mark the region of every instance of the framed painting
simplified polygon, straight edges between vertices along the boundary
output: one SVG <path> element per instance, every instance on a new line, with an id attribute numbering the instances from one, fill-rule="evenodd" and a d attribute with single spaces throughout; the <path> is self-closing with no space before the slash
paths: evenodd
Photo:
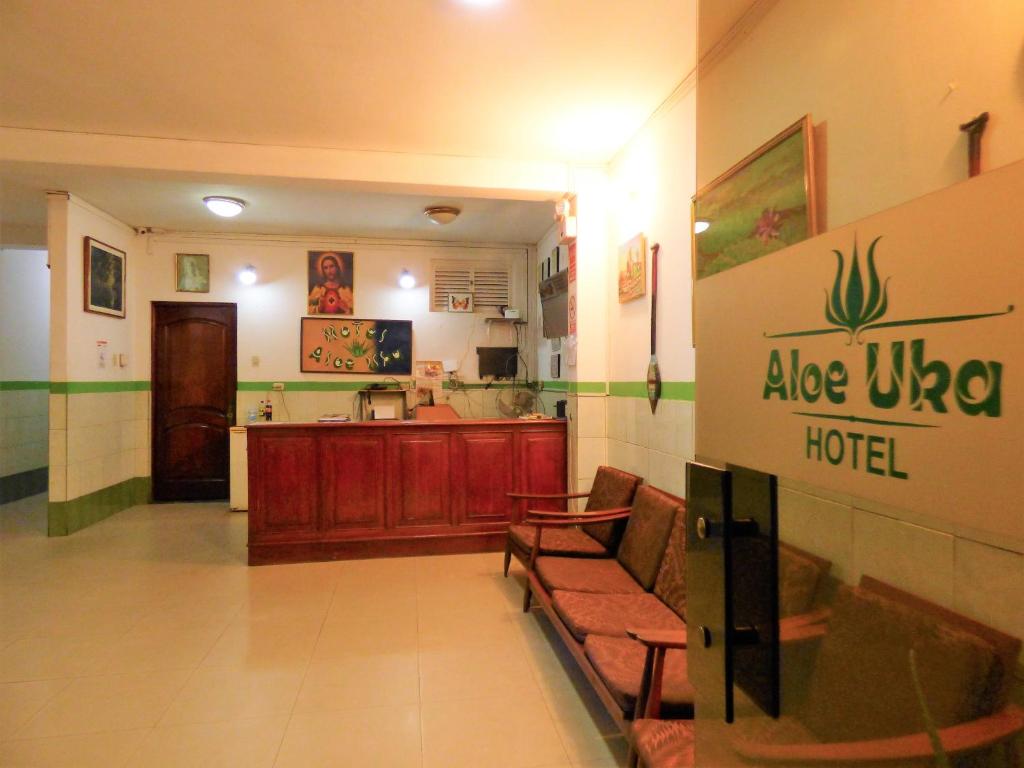
<path id="1" fill-rule="evenodd" d="M 637 235 L 619 247 L 618 300 L 620 304 L 643 297 L 646 293 L 646 239 L 642 233 Z"/>
<path id="2" fill-rule="evenodd" d="M 692 207 L 694 278 L 698 280 L 743 264 L 816 235 L 817 231 L 813 163 L 813 127 L 810 115 L 806 115 L 697 192 Z"/>
<path id="3" fill-rule="evenodd" d="M 300 371 L 306 373 L 409 375 L 412 371 L 412 321 L 345 319 L 302 317 L 300 331 Z"/>
<path id="4" fill-rule="evenodd" d="M 86 235 L 84 239 L 84 311 L 125 318 L 126 253 Z"/>
<path id="5" fill-rule="evenodd" d="M 448 294 L 448 299 L 447 312 L 468 313 L 474 312 L 473 293 L 454 292 Z"/>
<path id="6" fill-rule="evenodd" d="M 353 252 L 328 251 L 308 251 L 308 284 L 307 313 L 311 315 L 352 315 L 354 311 L 354 256 Z"/>
<path id="7" fill-rule="evenodd" d="M 177 253 L 176 258 L 176 292 L 191 292 L 208 293 L 210 289 L 209 266 L 209 254 L 193 254 Z"/>

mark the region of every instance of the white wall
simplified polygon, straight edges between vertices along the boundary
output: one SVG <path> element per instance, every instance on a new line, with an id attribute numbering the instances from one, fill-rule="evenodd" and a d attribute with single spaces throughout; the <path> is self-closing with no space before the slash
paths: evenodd
<path id="1" fill-rule="evenodd" d="M 966 141 L 956 127 L 986 109 L 993 115 L 984 145 L 983 171 L 1024 157 L 1024 5 L 1016 0 L 988 0 L 972 3 L 936 3 L 926 0 L 868 4 L 854 0 L 779 0 L 755 28 L 701 74 L 698 90 L 698 176 L 705 183 L 802 115 L 811 112 L 821 137 L 819 187 L 827 195 L 827 228 L 837 227 L 966 178 Z M 784 479 L 780 497 L 780 533 L 786 539 L 833 560 L 833 575 L 852 583 L 866 572 L 1016 635 L 1024 637 L 1024 612 L 1019 609 L 1024 590 L 1024 554 L 1012 550 L 1010 542 L 982 540 L 969 530 L 938 530 L 908 511 Z M 727 354 L 726 350 L 700 349 L 699 354 Z"/>
<path id="2" fill-rule="evenodd" d="M 48 197 L 48 240 L 51 263 L 50 380 L 56 385 L 86 387 L 50 394 L 50 502 L 63 503 L 149 474 L 148 435 L 148 392 L 132 390 L 131 382 L 137 378 L 132 355 L 133 319 L 140 311 L 134 295 L 140 282 L 141 256 L 133 229 L 77 197 L 51 193 Z M 126 252 L 126 319 L 84 312 L 84 239 L 87 235 Z M 100 367 L 96 341 L 107 341 L 105 366 Z M 127 367 L 113 365 L 114 354 L 129 354 Z M 51 529 L 67 533 L 67 527 L 51 520 Z"/>
<path id="3" fill-rule="evenodd" d="M 1 249 L 0 254 L 0 478 L 47 466 L 47 382 L 49 378 L 49 275 L 46 250 Z"/>
<path id="4" fill-rule="evenodd" d="M 609 220 L 609 242 L 604 294 L 607 322 L 607 365 L 610 397 L 606 401 L 608 463 L 643 476 L 648 483 L 681 496 L 685 496 L 685 462 L 694 456 L 694 411 L 688 388 L 694 379 L 694 350 L 691 344 L 692 309 L 691 249 L 689 201 L 695 186 L 694 143 L 696 97 L 692 88 L 683 87 L 617 156 L 608 170 L 613 203 Z M 640 384 L 645 381 L 650 355 L 650 326 L 653 273 L 648 250 L 646 297 L 620 304 L 618 300 L 618 247 L 640 232 L 646 236 L 648 246 L 659 243 L 659 279 L 657 356 L 663 384 L 663 397 L 653 414 Z"/>
<path id="5" fill-rule="evenodd" d="M 1016 0 L 969 2 L 829 0 L 779 0 L 748 36 L 699 75 L 698 183 L 703 186 L 804 114 L 810 113 L 825 144 L 820 178 L 827 200 L 827 225 L 831 229 L 967 178 L 966 139 L 957 127 L 986 110 L 992 115 L 984 139 L 983 168 L 996 168 L 1024 156 L 1024 53 L 1020 44 L 1024 27 L 1024 4 Z"/>
<path id="6" fill-rule="evenodd" d="M 0 248 L 0 327 L 3 331 L 0 335 L 0 381 L 47 381 L 49 376 L 49 300 L 50 290 L 46 251 Z"/>
<path id="7" fill-rule="evenodd" d="M 238 377 L 240 381 L 309 381 L 334 382 L 384 378 L 299 373 L 299 319 L 306 314 L 308 250 L 348 250 L 354 252 L 354 317 L 412 320 L 414 337 L 413 352 L 415 360 L 461 360 L 459 374 L 466 381 L 478 381 L 476 346 L 515 345 L 515 336 L 501 323 L 489 330 L 484 318 L 495 313 L 460 314 L 429 311 L 430 264 L 435 259 L 499 260 L 512 263 L 518 303 L 526 314 L 526 248 L 489 248 L 325 239 L 313 240 L 264 237 L 168 236 L 144 237 L 140 269 L 144 278 L 137 292 L 135 357 L 138 361 L 139 378 L 150 378 L 150 301 L 201 301 L 232 302 L 238 304 Z M 209 253 L 212 288 L 208 294 L 175 292 L 175 253 Z M 258 283 L 250 288 L 238 282 L 237 273 L 249 263 L 256 267 Z M 418 281 L 413 290 L 402 290 L 396 282 L 402 270 L 408 268 Z M 254 355 L 260 358 L 258 366 L 253 364 Z"/>

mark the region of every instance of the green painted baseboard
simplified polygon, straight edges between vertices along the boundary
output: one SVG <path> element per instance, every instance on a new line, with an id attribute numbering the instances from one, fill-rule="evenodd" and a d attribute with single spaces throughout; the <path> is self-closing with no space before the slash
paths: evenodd
<path id="1" fill-rule="evenodd" d="M 151 477 L 135 477 L 75 499 L 63 502 L 50 502 L 48 506 L 48 536 L 65 536 L 96 523 L 118 512 L 135 505 L 148 503 L 152 497 L 152 484 Z"/>
<path id="2" fill-rule="evenodd" d="M 38 494 L 46 491 L 48 487 L 48 467 L 42 467 L 6 476 L 0 478 L 0 504 L 7 503 Z"/>

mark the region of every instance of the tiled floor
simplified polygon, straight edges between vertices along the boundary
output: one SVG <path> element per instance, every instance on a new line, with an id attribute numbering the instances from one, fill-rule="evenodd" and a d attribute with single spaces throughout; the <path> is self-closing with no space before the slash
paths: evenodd
<path id="1" fill-rule="evenodd" d="M 36 497 L 0 507 L 0 766 L 246 766 L 341 766 L 451 768 L 552 768 L 617 766 L 625 763 L 625 745 L 542 615 L 520 613 L 522 570 L 503 580 L 500 554 L 373 560 L 249 568 L 245 565 L 246 518 L 219 504 L 157 505 L 134 508 L 67 538 L 45 538 L 45 497 Z"/>

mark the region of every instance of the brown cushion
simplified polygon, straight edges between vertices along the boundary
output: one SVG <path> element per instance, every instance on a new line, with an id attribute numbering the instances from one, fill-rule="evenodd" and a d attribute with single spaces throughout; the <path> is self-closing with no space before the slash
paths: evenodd
<path id="1" fill-rule="evenodd" d="M 552 596 L 553 606 L 573 635 L 582 643 L 588 634 L 596 634 L 625 637 L 627 628 L 635 628 L 675 630 L 686 630 L 686 625 L 676 614 L 650 593 L 634 594 L 603 594 L 557 591 Z"/>
<path id="2" fill-rule="evenodd" d="M 613 467 L 599 466 L 595 476 L 585 509 L 589 512 L 626 507 L 631 505 L 641 478 Z M 614 551 L 620 541 L 627 521 L 623 520 L 584 526 L 583 530 L 610 551 Z"/>
<path id="3" fill-rule="evenodd" d="M 936 727 L 943 728 L 989 714 L 996 703 L 992 692 L 1000 688 L 1003 668 L 990 645 L 974 635 L 949 626 L 936 617 L 895 601 L 858 589 L 845 592 L 837 602 L 817 658 L 802 721 L 823 742 L 884 738 L 924 731 L 921 707 L 910 674 L 909 651 L 914 648 L 921 687 Z"/>
<path id="4" fill-rule="evenodd" d="M 681 509 L 676 515 L 666 549 L 662 558 L 654 588 L 654 594 L 680 616 L 685 619 L 687 594 L 686 587 L 686 524 L 685 509 Z"/>
<path id="5" fill-rule="evenodd" d="M 536 561 L 535 571 L 541 582 L 548 591 L 561 590 L 580 592 L 635 594 L 644 593 L 643 589 L 615 559 L 595 559 L 552 557 L 539 557 Z"/>
<path id="6" fill-rule="evenodd" d="M 541 537 L 540 554 L 550 555 L 594 557 L 606 557 L 611 554 L 597 541 L 577 528 L 545 528 Z M 509 535 L 516 546 L 527 551 L 532 551 L 538 528 L 532 525 L 516 524 L 509 527 Z"/>
<path id="7" fill-rule="evenodd" d="M 628 638 L 614 637 L 592 634 L 585 639 L 584 649 L 595 670 L 625 714 L 632 713 L 639 693 L 646 654 L 646 647 Z M 694 691 L 687 678 L 686 650 L 669 650 L 666 656 L 662 695 L 662 715 L 667 718 L 688 718 L 693 716 Z"/>
<path id="8" fill-rule="evenodd" d="M 648 591 L 653 587 L 677 512 L 681 511 L 680 503 L 663 492 L 649 486 L 641 486 L 637 490 L 624 535 L 618 550 L 617 558 L 624 568 Z"/>
<path id="9" fill-rule="evenodd" d="M 778 565 L 779 573 L 779 611 L 782 618 L 806 613 L 812 606 L 822 574 L 822 569 L 818 564 L 789 547 L 780 544 Z"/>
<path id="10" fill-rule="evenodd" d="M 634 746 L 644 768 L 695 768 L 694 744 L 694 726 L 691 722 L 645 719 L 635 721 L 632 730 Z"/>

